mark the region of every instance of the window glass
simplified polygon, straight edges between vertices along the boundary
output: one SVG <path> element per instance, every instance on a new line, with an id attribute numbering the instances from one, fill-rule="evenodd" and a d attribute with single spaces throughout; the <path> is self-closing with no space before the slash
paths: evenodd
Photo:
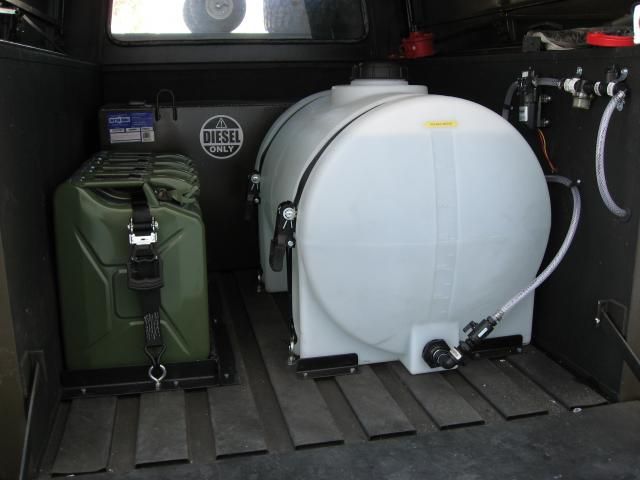
<path id="1" fill-rule="evenodd" d="M 112 0 L 111 33 L 115 39 L 124 41 L 226 39 L 294 39 L 329 41 L 339 41 L 360 40 L 366 33 L 363 0 Z"/>

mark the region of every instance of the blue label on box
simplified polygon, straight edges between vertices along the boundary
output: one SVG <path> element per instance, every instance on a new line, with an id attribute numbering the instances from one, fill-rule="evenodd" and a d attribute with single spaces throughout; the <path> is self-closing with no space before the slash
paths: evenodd
<path id="1" fill-rule="evenodd" d="M 107 114 L 107 127 L 109 131 L 110 143 L 143 143 L 155 141 L 154 122 L 153 112 L 112 112 Z"/>

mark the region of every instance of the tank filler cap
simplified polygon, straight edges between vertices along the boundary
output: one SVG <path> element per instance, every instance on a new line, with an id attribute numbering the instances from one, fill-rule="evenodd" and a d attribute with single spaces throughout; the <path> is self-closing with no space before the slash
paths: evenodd
<path id="1" fill-rule="evenodd" d="M 394 62 L 384 62 L 363 62 L 353 65 L 351 79 L 354 80 L 407 80 L 407 71 L 406 67 Z"/>

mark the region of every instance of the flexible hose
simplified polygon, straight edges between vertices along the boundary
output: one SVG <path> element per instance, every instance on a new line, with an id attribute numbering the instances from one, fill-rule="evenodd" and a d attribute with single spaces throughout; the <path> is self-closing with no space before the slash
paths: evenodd
<path id="1" fill-rule="evenodd" d="M 562 82 L 560 79 L 545 77 L 538 77 L 533 80 L 533 81 L 536 86 L 546 86 L 560 88 Z"/>
<path id="2" fill-rule="evenodd" d="M 602 199 L 605 205 L 611 213 L 620 218 L 628 218 L 630 214 L 630 210 L 621 208 L 612 198 L 607 185 L 605 170 L 605 147 L 607 132 L 611 118 L 615 110 L 624 100 L 626 96 L 625 91 L 620 91 L 610 100 L 602 116 L 598 132 L 596 150 L 596 176 L 598 188 Z"/>
<path id="3" fill-rule="evenodd" d="M 500 321 L 505 314 L 542 284 L 555 270 L 562 261 L 571 245 L 573 240 L 579 223 L 581 211 L 581 199 L 578 187 L 572 181 L 565 177 L 557 175 L 549 175 L 545 177 L 549 183 L 557 183 L 570 188 L 573 200 L 573 211 L 568 231 L 562 244 L 555 256 L 548 265 L 535 279 L 531 284 L 519 292 L 495 313 L 491 317 L 496 321 Z"/>
<path id="4" fill-rule="evenodd" d="M 509 117 L 511 110 L 511 108 L 513 97 L 518 87 L 518 81 L 514 81 L 509 87 L 506 94 L 503 106 L 502 117 L 509 121 Z"/>

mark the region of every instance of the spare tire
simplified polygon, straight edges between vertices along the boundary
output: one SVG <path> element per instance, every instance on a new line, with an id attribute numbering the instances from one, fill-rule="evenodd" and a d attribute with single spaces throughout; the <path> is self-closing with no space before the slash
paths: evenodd
<path id="1" fill-rule="evenodd" d="M 264 20 L 266 30 L 270 33 L 309 37 L 319 40 L 345 40 L 360 37 L 365 32 L 361 32 L 364 24 L 361 0 L 264 0 Z"/>
<path id="2" fill-rule="evenodd" d="M 246 0 L 186 0 L 183 9 L 183 16 L 185 23 L 192 33 L 200 34 L 211 33 L 229 33 L 239 26 L 244 18 L 246 10 Z"/>
<path id="3" fill-rule="evenodd" d="M 264 19 L 265 29 L 270 33 L 298 36 L 311 36 L 310 27 L 304 0 L 264 0 Z"/>

